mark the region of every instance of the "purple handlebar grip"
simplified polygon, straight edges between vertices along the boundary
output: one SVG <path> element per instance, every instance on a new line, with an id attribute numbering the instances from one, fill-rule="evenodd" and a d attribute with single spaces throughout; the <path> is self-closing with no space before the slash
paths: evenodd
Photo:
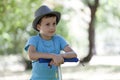
<path id="1" fill-rule="evenodd" d="M 65 57 L 64 62 L 78 62 L 80 60 L 77 58 L 66 58 Z M 46 59 L 40 58 L 39 61 L 39 63 L 51 63 L 49 62 L 53 59 Z"/>

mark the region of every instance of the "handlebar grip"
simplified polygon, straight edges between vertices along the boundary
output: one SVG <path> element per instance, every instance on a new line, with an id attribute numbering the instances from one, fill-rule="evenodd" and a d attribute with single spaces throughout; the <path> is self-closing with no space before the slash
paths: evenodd
<path id="1" fill-rule="evenodd" d="M 77 58 L 64 58 L 64 62 L 78 62 L 80 60 Z M 46 59 L 40 58 L 39 61 L 39 63 L 51 63 L 49 62 L 53 59 Z"/>

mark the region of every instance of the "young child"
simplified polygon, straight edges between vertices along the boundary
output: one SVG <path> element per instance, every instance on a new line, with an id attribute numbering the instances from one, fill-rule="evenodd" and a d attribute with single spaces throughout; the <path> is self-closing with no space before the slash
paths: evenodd
<path id="1" fill-rule="evenodd" d="M 29 57 L 32 62 L 32 75 L 30 80 L 59 80 L 58 75 L 58 66 L 59 66 L 64 63 L 64 58 L 73 58 L 78 56 L 76 54 L 64 39 L 64 38 L 59 35 L 57 35 L 55 34 L 56 30 L 56 26 L 58 23 L 60 19 L 61 15 L 60 13 L 56 11 L 52 11 L 51 9 L 44 5 L 37 9 L 35 13 L 35 18 L 33 22 L 33 28 L 40 34 L 31 37 L 27 42 L 25 46 L 25 49 L 28 53 Z M 52 59 L 52 60 L 49 64 L 49 65 L 53 67 L 49 68 L 48 63 L 39 63 L 38 59 L 40 58 L 48 59 Z M 66 52 L 64 54 L 60 54 L 61 49 L 62 50 Z"/>

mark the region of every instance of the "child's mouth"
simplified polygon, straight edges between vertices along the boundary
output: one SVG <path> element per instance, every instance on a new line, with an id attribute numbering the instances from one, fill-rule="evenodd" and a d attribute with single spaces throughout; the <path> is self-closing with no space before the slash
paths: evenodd
<path id="1" fill-rule="evenodd" d="M 48 33 L 54 33 L 56 31 L 51 31 Z"/>

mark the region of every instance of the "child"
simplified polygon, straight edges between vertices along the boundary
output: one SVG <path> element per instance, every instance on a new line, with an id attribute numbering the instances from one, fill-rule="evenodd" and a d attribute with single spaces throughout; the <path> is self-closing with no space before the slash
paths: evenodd
<path id="1" fill-rule="evenodd" d="M 59 80 L 58 75 L 58 66 L 59 66 L 64 63 L 64 58 L 72 58 L 77 57 L 76 53 L 75 53 L 65 40 L 60 36 L 55 34 L 56 29 L 56 25 L 57 25 L 60 19 L 61 14 L 59 12 L 55 11 L 53 11 L 47 7 L 48 6 L 42 5 L 35 13 L 35 18 L 33 22 L 33 27 L 37 32 L 38 30 L 39 34 L 35 36 L 32 36 L 28 41 L 25 46 L 25 49 L 28 53 L 29 57 L 32 62 L 32 75 L 30 80 Z M 49 64 L 49 65 L 53 67 L 49 68 L 48 63 L 39 63 L 38 59 L 40 58 L 48 59 L 52 59 L 52 60 Z M 60 54 L 61 49 L 62 50 L 65 51 L 65 54 Z"/>

